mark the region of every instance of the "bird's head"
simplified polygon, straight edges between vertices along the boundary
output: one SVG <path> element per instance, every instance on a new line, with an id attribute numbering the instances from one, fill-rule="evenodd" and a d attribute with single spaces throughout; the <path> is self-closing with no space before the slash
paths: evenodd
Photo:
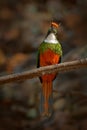
<path id="1" fill-rule="evenodd" d="M 54 33 L 56 35 L 57 34 L 59 25 L 57 23 L 53 22 L 51 22 L 50 29 L 49 27 L 48 34 L 50 33 Z"/>
<path id="2" fill-rule="evenodd" d="M 54 22 L 51 22 L 50 31 L 56 35 L 57 34 L 58 26 L 60 26 L 56 23 Z"/>
<path id="3" fill-rule="evenodd" d="M 44 41 L 50 43 L 58 43 L 56 36 L 57 36 L 58 29 L 59 25 L 57 23 L 53 22 L 51 22 L 51 24 L 47 34 Z"/>

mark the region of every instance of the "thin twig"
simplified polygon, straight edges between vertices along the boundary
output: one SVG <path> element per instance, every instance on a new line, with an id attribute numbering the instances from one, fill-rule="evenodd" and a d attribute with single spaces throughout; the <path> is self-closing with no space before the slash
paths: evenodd
<path id="1" fill-rule="evenodd" d="M 48 73 L 48 74 L 56 72 L 56 73 L 59 72 L 57 73 L 68 72 L 76 69 L 87 68 L 87 58 L 85 58 L 83 59 L 77 60 L 69 62 L 65 62 L 60 64 L 53 65 L 42 67 L 28 71 L 25 71 L 20 73 L 12 74 L 0 77 L 0 84 L 3 84 L 15 81 L 29 79 L 37 77 L 41 77 L 40 76 Z"/>

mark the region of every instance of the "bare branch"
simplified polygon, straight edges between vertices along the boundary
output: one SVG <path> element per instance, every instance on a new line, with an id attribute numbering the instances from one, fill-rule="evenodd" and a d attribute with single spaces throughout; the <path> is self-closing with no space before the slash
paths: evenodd
<path id="1" fill-rule="evenodd" d="M 40 76 L 48 73 L 48 74 L 56 72 L 56 73 L 59 72 L 57 73 L 68 72 L 74 70 L 83 68 L 87 68 L 87 58 L 82 59 L 69 62 L 65 62 L 60 64 L 53 65 L 42 67 L 28 71 L 25 71 L 20 73 L 12 74 L 0 77 L 0 84 L 3 84 L 15 81 L 29 79 L 37 77 L 41 77 Z"/>

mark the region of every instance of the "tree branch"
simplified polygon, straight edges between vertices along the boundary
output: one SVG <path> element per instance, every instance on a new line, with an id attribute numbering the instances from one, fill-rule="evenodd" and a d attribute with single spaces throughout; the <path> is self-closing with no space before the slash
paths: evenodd
<path id="1" fill-rule="evenodd" d="M 48 73 L 48 74 L 56 72 L 60 73 L 64 72 L 68 72 L 76 69 L 87 68 L 87 58 L 82 59 L 68 62 L 66 62 L 59 64 L 53 65 L 42 67 L 28 71 L 25 71 L 20 73 L 12 74 L 0 77 L 0 84 L 3 84 L 15 81 L 29 79 L 37 77 L 41 77 L 40 76 Z"/>

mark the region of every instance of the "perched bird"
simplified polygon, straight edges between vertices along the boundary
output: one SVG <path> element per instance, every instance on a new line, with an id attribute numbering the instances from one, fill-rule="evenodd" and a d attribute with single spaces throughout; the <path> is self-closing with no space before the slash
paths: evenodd
<path id="1" fill-rule="evenodd" d="M 47 66 L 50 65 L 57 64 L 61 62 L 62 50 L 62 49 L 61 45 L 57 39 L 57 34 L 59 25 L 57 23 L 53 22 L 51 22 L 51 24 L 46 36 L 42 43 L 40 45 L 38 51 L 38 58 L 37 67 Z M 53 73 L 49 74 L 45 74 L 40 77 L 40 80 L 42 84 L 41 100 L 41 107 L 42 115 L 46 116 L 50 116 L 52 112 L 52 103 L 53 95 L 52 97 L 53 93 L 53 89 L 52 85 L 53 81 L 56 77 L 57 73 Z"/>

